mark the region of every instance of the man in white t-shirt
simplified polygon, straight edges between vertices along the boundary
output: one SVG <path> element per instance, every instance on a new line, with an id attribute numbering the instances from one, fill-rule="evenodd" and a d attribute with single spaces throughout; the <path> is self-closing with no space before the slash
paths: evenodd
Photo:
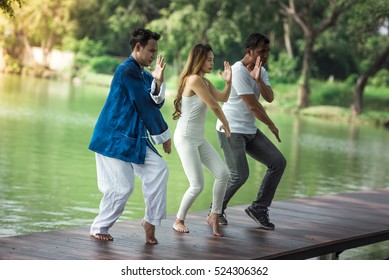
<path id="1" fill-rule="evenodd" d="M 260 95 L 268 102 L 273 102 L 274 94 L 271 87 L 266 70 L 263 66 L 267 61 L 270 49 L 268 37 L 259 33 L 252 33 L 246 40 L 245 44 L 246 52 L 244 58 L 232 65 L 232 89 L 228 100 L 222 107 L 230 126 L 231 132 L 231 137 L 227 138 L 224 132 L 220 131 L 221 123 L 217 121 L 218 137 L 228 167 L 230 171 L 230 176 L 223 204 L 223 213 L 219 215 L 219 224 L 227 225 L 224 211 L 231 198 L 246 181 L 249 175 L 249 167 L 246 154 L 268 167 L 262 181 L 256 198 L 245 211 L 252 219 L 264 228 L 272 230 L 275 226 L 269 219 L 268 211 L 286 166 L 286 160 L 277 147 L 255 126 L 256 118 L 265 124 L 280 142 L 279 131 L 268 115 L 259 101 Z"/>

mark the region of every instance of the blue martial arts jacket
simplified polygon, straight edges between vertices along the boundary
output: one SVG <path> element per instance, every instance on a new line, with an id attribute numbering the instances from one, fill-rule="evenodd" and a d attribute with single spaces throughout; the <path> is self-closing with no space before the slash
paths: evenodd
<path id="1" fill-rule="evenodd" d="M 144 164 L 146 153 L 146 146 L 149 146 L 154 152 L 158 153 L 148 138 L 148 132 L 154 144 L 160 144 L 170 139 L 170 133 L 168 127 L 161 114 L 160 109 L 163 103 L 157 104 L 153 101 L 150 95 L 153 78 L 151 74 L 143 70 L 132 55 L 118 66 L 113 77 L 107 98 L 102 110 L 96 123 L 89 146 L 90 150 L 108 157 L 116 158 L 127 162 L 131 162 L 139 164 Z"/>

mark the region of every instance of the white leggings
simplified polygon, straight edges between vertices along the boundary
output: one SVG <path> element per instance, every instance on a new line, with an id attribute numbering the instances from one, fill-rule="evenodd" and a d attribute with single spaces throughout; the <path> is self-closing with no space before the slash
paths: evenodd
<path id="1" fill-rule="evenodd" d="M 175 146 L 181 160 L 184 171 L 189 181 L 189 186 L 182 199 L 177 215 L 177 219 L 185 220 L 188 210 L 204 188 L 204 176 L 202 166 L 203 165 L 208 169 L 215 178 L 213 187 L 212 212 L 220 214 L 222 213 L 222 205 L 229 176 L 228 168 L 215 149 L 206 139 L 200 141 L 196 140 L 190 140 L 187 138 L 175 137 Z"/>
<path id="2" fill-rule="evenodd" d="M 107 157 L 97 153 L 95 154 L 98 180 L 98 188 L 103 193 L 103 197 L 100 203 L 100 212 L 93 222 L 90 231 L 91 234 L 108 234 L 109 229 L 120 216 L 123 212 L 128 199 L 134 189 L 135 183 L 134 174 L 142 180 L 142 188 L 145 204 L 145 215 L 144 220 L 154 225 L 160 225 L 162 219 L 166 219 L 166 196 L 168 176 L 168 168 L 166 163 L 162 158 L 149 148 L 147 146 L 145 164 L 136 164 L 113 158 Z"/>

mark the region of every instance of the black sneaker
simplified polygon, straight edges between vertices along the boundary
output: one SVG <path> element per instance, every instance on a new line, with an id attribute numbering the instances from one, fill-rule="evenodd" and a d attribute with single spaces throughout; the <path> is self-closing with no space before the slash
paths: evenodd
<path id="1" fill-rule="evenodd" d="M 218 221 L 219 225 L 228 225 L 228 222 L 226 218 L 226 214 L 223 212 L 222 214 L 218 214 Z M 210 215 L 211 211 L 211 209 L 208 213 L 208 217 Z"/>
<path id="2" fill-rule="evenodd" d="M 218 216 L 218 221 L 219 225 L 228 225 L 228 222 L 226 218 L 226 214 L 224 213 L 220 214 Z"/>
<path id="3" fill-rule="evenodd" d="M 268 209 L 255 209 L 251 206 L 249 206 L 249 207 L 245 209 L 246 214 L 249 216 L 256 222 L 264 228 L 270 230 L 274 230 L 275 227 L 274 224 L 269 221 L 269 218 Z"/>

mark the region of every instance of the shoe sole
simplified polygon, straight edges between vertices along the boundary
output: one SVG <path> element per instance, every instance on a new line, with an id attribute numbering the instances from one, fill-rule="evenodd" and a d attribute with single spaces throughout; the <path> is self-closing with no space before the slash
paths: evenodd
<path id="1" fill-rule="evenodd" d="M 267 227 L 261 224 L 259 220 L 247 209 L 245 209 L 246 214 L 251 218 L 263 228 L 269 230 L 274 230 L 274 227 Z"/>

